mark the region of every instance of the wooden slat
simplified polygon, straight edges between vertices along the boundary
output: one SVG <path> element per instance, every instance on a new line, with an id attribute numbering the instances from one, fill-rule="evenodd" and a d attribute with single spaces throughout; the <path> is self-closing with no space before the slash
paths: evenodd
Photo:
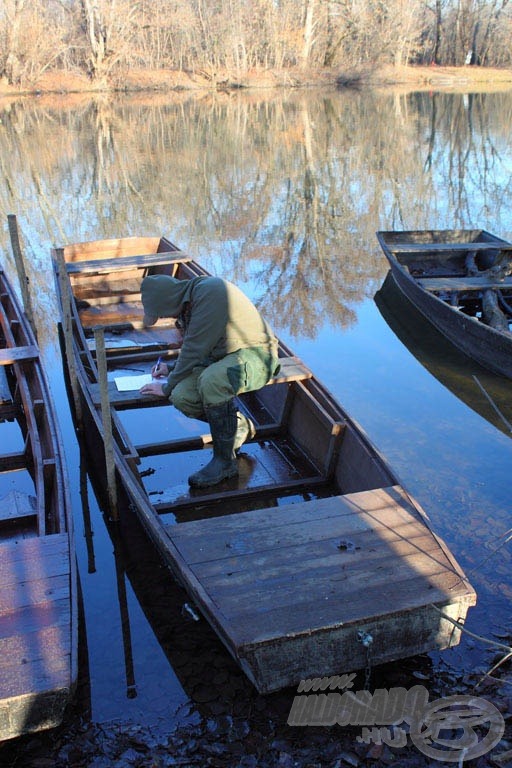
<path id="1" fill-rule="evenodd" d="M 57 675 L 61 677 L 63 672 L 69 672 L 69 647 L 62 626 L 52 625 L 22 636 L 16 635 L 0 641 L 0 699 L 12 695 L 20 695 L 25 692 L 29 693 L 37 691 L 36 681 L 44 675 Z M 14 678 L 13 682 L 18 681 L 18 685 L 5 686 L 9 679 L 9 667 Z M 26 680 L 20 685 L 20 677 L 27 666 L 31 674 L 26 676 Z M 58 653 L 52 652 L 52 648 L 59 649 Z"/>
<path id="2" fill-rule="evenodd" d="M 312 378 L 312 373 L 297 356 L 291 356 L 289 357 L 284 357 L 279 359 L 279 363 L 281 367 L 279 372 L 268 382 L 267 386 L 280 383 L 284 383 L 294 381 L 298 381 Z"/>
<path id="3" fill-rule="evenodd" d="M 330 627 L 357 625 L 387 618 L 392 632 L 396 655 L 400 659 L 403 645 L 400 635 L 400 628 L 414 610 L 434 604 L 443 605 L 465 599 L 466 596 L 452 595 L 445 573 L 430 576 L 428 580 L 412 567 L 407 567 L 391 581 L 385 572 L 381 580 L 368 578 L 367 583 L 347 592 L 339 598 L 334 584 L 328 592 L 316 589 L 313 595 L 303 592 L 304 599 L 297 605 L 280 605 L 265 611 L 258 611 L 256 607 L 250 613 L 245 607 L 241 611 L 228 613 L 226 625 L 234 640 L 240 647 L 260 644 L 287 637 L 326 632 Z M 474 598 L 471 599 L 468 589 L 468 604 L 474 604 Z"/>
<path id="4" fill-rule="evenodd" d="M 10 365 L 18 362 L 31 361 L 37 360 L 39 357 L 39 353 L 37 347 L 33 345 L 29 345 L 25 346 L 22 346 L 10 348 L 0 349 L 0 365 L 3 366 Z"/>
<path id="5" fill-rule="evenodd" d="M 290 546 L 303 545 L 326 538 L 350 536 L 356 532 L 372 532 L 376 529 L 387 528 L 413 522 L 423 532 L 425 527 L 423 523 L 414 518 L 395 501 L 381 496 L 379 505 L 369 509 L 351 503 L 347 497 L 337 496 L 317 500 L 233 515 L 223 521 L 210 521 L 204 526 L 203 521 L 179 526 L 175 532 L 169 531 L 174 541 L 179 542 L 180 550 L 190 565 L 229 556 L 231 549 L 246 555 L 268 550 L 283 549 Z M 206 526 L 209 534 L 203 537 Z M 386 522 L 381 521 L 384 511 Z"/>
<path id="6" fill-rule="evenodd" d="M 417 281 L 425 290 L 434 292 L 445 291 L 477 291 L 487 289 L 512 289 L 512 277 L 506 277 L 502 280 L 490 277 L 480 277 L 476 276 L 459 278 L 449 277 L 425 278 L 417 278 Z"/>
<path id="7" fill-rule="evenodd" d="M 37 515 L 37 502 L 34 496 L 14 490 L 0 499 L 0 522 L 11 521 L 15 519 Z"/>
<path id="8" fill-rule="evenodd" d="M 45 577 L 51 578 L 70 571 L 69 542 L 67 534 L 63 533 L 13 542 L 0 542 L 0 589 L 18 583 L 31 580 L 35 581 Z"/>
<path id="9" fill-rule="evenodd" d="M 0 472 L 4 472 L 22 469 L 26 467 L 27 459 L 24 452 L 15 452 L 8 454 L 0 454 Z"/>
<path id="10" fill-rule="evenodd" d="M 69 599 L 69 564 L 64 564 L 53 558 L 51 562 L 46 563 L 47 572 L 38 578 L 27 574 L 27 578 L 21 578 L 16 584 L 10 583 L 2 587 L 0 594 L 0 621 L 9 614 L 21 611 L 27 608 L 33 613 L 36 606 L 48 608 L 56 601 Z M 51 568 L 55 575 L 49 573 Z"/>
<path id="11" fill-rule="evenodd" d="M 454 252 L 463 252 L 495 250 L 504 251 L 512 251 L 512 244 L 508 243 L 492 242 L 468 242 L 464 243 L 458 242 L 451 243 L 443 242 L 437 243 L 405 242 L 386 242 L 385 244 L 389 251 L 394 254 L 400 253 L 417 252 L 433 253 Z"/>
<path id="12" fill-rule="evenodd" d="M 147 254 L 116 257 L 101 259 L 95 259 L 66 263 L 66 272 L 71 275 L 78 273 L 103 274 L 114 271 L 115 272 L 136 268 L 145 268 L 158 265 L 176 263 L 186 263 L 193 259 L 179 250 L 174 256 L 174 252 L 166 252 L 154 254 Z"/>
<path id="13" fill-rule="evenodd" d="M 9 386 L 7 379 L 6 372 L 3 366 L 0 366 L 0 406 L 12 404 L 12 398 Z"/>
<path id="14" fill-rule="evenodd" d="M 278 496 L 293 492 L 298 493 L 306 491 L 310 492 L 319 491 L 326 486 L 326 479 L 320 475 L 293 479 L 276 480 L 271 483 L 249 487 L 242 487 L 231 490 L 223 489 L 213 493 L 209 491 L 203 494 L 195 490 L 193 495 L 181 497 L 168 502 L 153 502 L 154 509 L 160 514 L 177 511 L 200 505 L 204 506 L 222 501 L 229 502 L 246 500 L 252 498 L 260 498 L 268 494 Z M 173 529 L 172 525 L 169 529 L 172 535 Z"/>

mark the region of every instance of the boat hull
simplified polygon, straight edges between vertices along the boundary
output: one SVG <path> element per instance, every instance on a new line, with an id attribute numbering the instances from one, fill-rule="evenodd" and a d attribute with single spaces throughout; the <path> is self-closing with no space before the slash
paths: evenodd
<path id="1" fill-rule="evenodd" d="M 71 246 L 66 262 L 56 260 L 56 270 L 65 270 L 71 290 L 72 334 L 65 345 L 67 362 L 72 349 L 84 433 L 103 484 L 108 484 L 106 436 L 101 410 L 106 398 L 113 427 L 113 453 L 120 519 L 134 511 L 166 566 L 187 592 L 196 611 L 204 616 L 256 688 L 263 694 L 299 683 L 302 679 L 364 668 L 368 663 L 370 642 L 372 665 L 459 643 L 460 631 L 449 619 L 462 622 L 477 597 L 445 544 L 430 529 L 425 514 L 401 486 L 395 474 L 361 428 L 284 344 L 279 344 L 283 371 L 260 391 L 239 397 L 239 406 L 256 423 L 256 433 L 238 457 L 240 475 L 204 491 L 184 488 L 182 473 L 197 469 L 211 440 L 207 433 L 184 436 L 179 414 L 165 403 L 118 391 L 114 383 L 99 380 L 96 352 L 91 349 L 91 326 L 102 317 L 105 327 L 116 329 L 116 344 L 105 357 L 111 375 L 122 365 L 149 369 L 157 356 L 178 354 L 180 341 L 165 323 L 148 331 L 140 326 L 141 308 L 137 290 L 146 269 L 184 278 L 208 273 L 164 238 L 150 241 L 155 253 L 149 254 L 147 243 L 134 241 L 91 244 Z M 136 443 L 125 426 L 145 408 L 164 408 L 156 422 L 166 431 L 165 441 L 153 434 L 151 443 Z M 170 486 L 162 490 L 158 472 Z M 124 410 L 130 418 L 121 422 Z"/>

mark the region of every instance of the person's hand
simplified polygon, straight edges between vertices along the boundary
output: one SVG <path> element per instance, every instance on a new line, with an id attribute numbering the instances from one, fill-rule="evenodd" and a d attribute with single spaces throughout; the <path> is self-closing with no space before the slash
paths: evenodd
<path id="1" fill-rule="evenodd" d="M 144 385 L 139 391 L 141 395 L 150 395 L 160 397 L 165 397 L 163 390 L 163 384 L 155 382 L 153 382 Z"/>
<path id="2" fill-rule="evenodd" d="M 158 378 L 167 377 L 169 372 L 169 368 L 167 364 L 159 362 L 151 369 L 151 374 L 153 378 Z"/>

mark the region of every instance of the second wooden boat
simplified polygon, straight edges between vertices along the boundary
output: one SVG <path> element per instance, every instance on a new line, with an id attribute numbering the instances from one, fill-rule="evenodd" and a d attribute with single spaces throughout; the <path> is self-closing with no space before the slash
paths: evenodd
<path id="1" fill-rule="evenodd" d="M 470 230 L 378 231 L 377 237 L 389 263 L 395 281 L 406 296 L 439 331 L 464 353 L 495 373 L 512 378 L 512 334 L 509 329 L 512 319 L 512 244 L 483 230 Z"/>
<path id="2" fill-rule="evenodd" d="M 423 512 L 364 433 L 308 369 L 284 344 L 280 343 L 281 372 L 262 390 L 239 397 L 239 406 L 258 426 L 254 439 L 244 445 L 238 460 L 240 475 L 206 490 L 189 489 L 185 478 L 203 464 L 210 439 L 203 423 L 187 419 L 160 399 L 140 397 L 138 390 L 120 391 L 118 378 L 150 371 L 158 356 L 170 361 L 179 354 L 181 336 L 172 319 L 161 319 L 151 328 L 142 328 L 141 281 L 146 274 L 167 274 L 182 280 L 208 273 L 165 238 L 135 237 L 70 245 L 53 251 L 60 291 L 70 382 L 77 381 L 77 408 L 82 412 L 83 434 L 106 482 L 108 470 L 104 463 L 106 429 L 101 402 L 111 418 L 115 470 L 119 495 L 121 528 L 124 514 L 135 512 L 166 565 L 189 594 L 193 611 L 203 615 L 260 692 L 274 691 L 304 679 L 365 668 L 370 660 L 375 664 L 455 645 L 475 594 L 447 547 L 432 531 Z M 103 328 L 109 383 L 103 387 L 99 371 L 104 367 L 96 348 L 100 336 L 92 331 Z"/>
<path id="3" fill-rule="evenodd" d="M 427 320 L 410 301 L 399 288 L 390 271 L 374 299 L 381 314 L 396 336 L 419 362 L 444 386 L 476 413 L 508 436 L 512 436 L 512 402 L 510 394 L 510 381 L 482 367 L 456 347 Z"/>
<path id="4" fill-rule="evenodd" d="M 77 579 L 70 498 L 63 461 L 63 452 L 52 402 L 35 338 L 4 271 L 0 268 L 0 617 L 0 740 L 6 740 L 59 725 L 74 694 L 77 678 L 78 627 L 77 607 Z"/>

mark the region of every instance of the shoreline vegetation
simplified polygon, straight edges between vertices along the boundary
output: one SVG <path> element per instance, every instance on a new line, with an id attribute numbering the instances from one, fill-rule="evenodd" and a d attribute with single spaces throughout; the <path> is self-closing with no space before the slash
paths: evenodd
<path id="1" fill-rule="evenodd" d="M 512 89 L 512 69 L 502 69 L 472 66 L 434 66 L 416 66 L 386 67 L 348 72 L 341 72 L 337 69 L 309 69 L 257 70 L 241 73 L 203 69 L 192 72 L 176 70 L 131 70 L 111 79 L 107 84 L 96 84 L 83 74 L 60 71 L 47 72 L 28 86 L 15 88 L 0 80 L 0 98 L 27 96 L 89 94 L 126 94 L 142 92 L 170 93 L 175 92 L 227 92 L 260 89 L 284 89 L 320 87 L 332 87 L 340 89 L 370 89 L 391 88 L 409 91 L 428 90 L 491 91 Z"/>

